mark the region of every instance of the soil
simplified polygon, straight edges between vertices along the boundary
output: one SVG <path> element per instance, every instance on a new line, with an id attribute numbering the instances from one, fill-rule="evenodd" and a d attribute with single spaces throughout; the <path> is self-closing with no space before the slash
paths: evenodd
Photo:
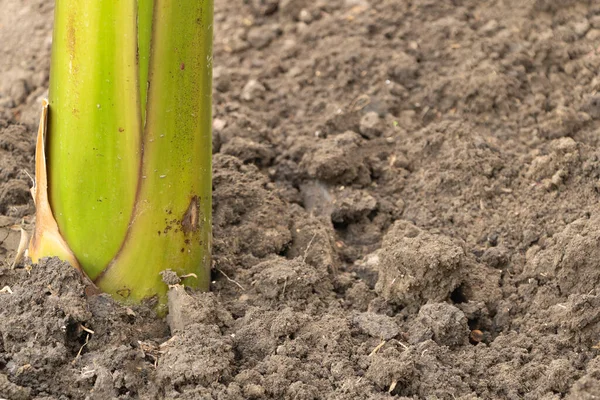
<path id="1" fill-rule="evenodd" d="M 38 0 L 0 0 L 0 266 L 0 368 L 0 399 L 232 399 L 597 399 L 600 392 L 600 99 L 600 3 L 594 0 L 215 0 L 214 141 L 214 276 L 210 293 L 192 293 L 172 282 L 169 294 L 169 317 L 161 320 L 145 307 L 123 307 L 104 295 L 86 295 L 85 284 L 72 268 L 54 259 L 26 268 L 9 269 L 19 238 L 18 226 L 30 228 L 34 208 L 29 195 L 37 117 L 47 89 L 53 2 Z"/>

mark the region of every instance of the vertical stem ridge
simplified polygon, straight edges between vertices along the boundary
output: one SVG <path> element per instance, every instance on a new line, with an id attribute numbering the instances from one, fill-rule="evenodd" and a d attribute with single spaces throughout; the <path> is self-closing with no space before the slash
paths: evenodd
<path id="1" fill-rule="evenodd" d="M 137 0 L 137 22 L 138 44 L 138 70 L 139 88 L 140 104 L 142 128 L 145 127 L 147 107 L 147 100 L 149 80 L 149 71 L 151 48 L 154 4 L 154 0 Z"/>

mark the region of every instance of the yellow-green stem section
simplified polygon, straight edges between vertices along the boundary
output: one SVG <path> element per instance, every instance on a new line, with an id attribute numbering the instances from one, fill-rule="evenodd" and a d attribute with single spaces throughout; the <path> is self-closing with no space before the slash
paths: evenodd
<path id="1" fill-rule="evenodd" d="M 192 0 L 177 2 L 165 0 L 156 0 L 154 7 L 152 46 L 149 74 L 150 85 L 148 94 L 147 119 L 143 142 L 143 161 L 140 192 L 134 210 L 133 223 L 121 252 L 96 283 L 101 289 L 122 297 L 135 299 L 149 297 L 158 287 L 166 293 L 166 287 L 160 284 L 160 270 L 171 268 L 181 275 L 191 271 L 198 276 L 185 279 L 187 285 L 207 289 L 210 277 L 211 211 L 211 150 L 212 17 L 212 2 Z M 139 251 L 138 240 L 144 236 L 143 251 Z M 142 264 L 145 268 L 131 268 L 127 266 Z M 202 268 L 192 268 L 195 264 Z"/>
<path id="2" fill-rule="evenodd" d="M 93 280 L 115 256 L 125 236 L 131 217 L 137 185 L 140 158 L 141 128 L 139 111 L 136 55 L 137 51 L 136 6 L 135 1 L 89 0 L 56 0 L 49 96 L 48 165 L 50 202 L 61 233 L 77 257 L 83 269 Z"/>
<path id="3" fill-rule="evenodd" d="M 133 302 L 157 295 L 164 300 L 167 287 L 161 281 L 160 271 L 170 268 L 180 275 L 188 275 L 185 284 L 207 290 L 209 284 L 211 229 L 211 96 L 213 0 L 56 0 L 51 74 L 49 124 L 47 143 L 50 203 L 60 231 L 84 270 L 101 289 L 127 301 Z"/>

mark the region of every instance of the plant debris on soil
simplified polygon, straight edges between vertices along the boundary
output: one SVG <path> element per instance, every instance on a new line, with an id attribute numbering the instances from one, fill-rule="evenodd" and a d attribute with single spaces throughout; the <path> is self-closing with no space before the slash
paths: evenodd
<path id="1" fill-rule="evenodd" d="M 40 100 L 47 95 L 53 4 L 40 0 L 0 0 L 0 290 L 0 399 L 295 399 L 596 399 L 600 393 L 600 120 L 600 3 L 594 0 L 215 0 L 214 103 L 214 266 L 211 293 L 193 293 L 170 281 L 168 318 L 159 320 L 149 308 L 121 306 L 105 295 L 90 293 L 76 270 L 54 259 L 10 269 L 22 227 L 30 230 L 34 208 L 29 194 Z"/>

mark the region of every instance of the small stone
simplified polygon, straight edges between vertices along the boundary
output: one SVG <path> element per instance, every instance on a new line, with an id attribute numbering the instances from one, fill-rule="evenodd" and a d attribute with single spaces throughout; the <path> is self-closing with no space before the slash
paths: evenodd
<path id="1" fill-rule="evenodd" d="M 310 12 L 305 9 L 302 9 L 299 14 L 298 19 L 303 22 L 307 24 L 310 24 L 313 20 L 313 18 Z"/>
<path id="2" fill-rule="evenodd" d="M 563 68 L 566 74 L 570 76 L 574 76 L 575 75 L 577 71 L 577 67 L 576 63 L 570 62 L 563 66 Z"/>
<path id="3" fill-rule="evenodd" d="M 592 41 L 596 41 L 600 39 L 600 29 L 595 29 L 597 28 L 589 30 L 585 37 L 587 38 L 585 39 Z"/>
<path id="4" fill-rule="evenodd" d="M 262 49 L 268 46 L 272 41 L 275 37 L 275 33 L 270 27 L 262 26 L 260 27 L 254 27 L 250 29 L 247 35 L 246 40 L 253 48 L 258 49 Z"/>
<path id="5" fill-rule="evenodd" d="M 276 12 L 278 8 L 279 4 L 279 0 L 251 0 L 250 5 L 253 12 L 257 15 L 263 15 L 265 16 L 270 15 Z"/>
<path id="6" fill-rule="evenodd" d="M 296 29 L 299 34 L 308 34 L 310 33 L 308 24 L 305 23 L 301 21 L 299 21 L 296 26 Z"/>
<path id="7" fill-rule="evenodd" d="M 243 100 L 248 101 L 254 100 L 255 98 L 260 97 L 266 92 L 266 87 L 258 81 L 253 79 L 248 81 L 242 90 L 241 97 Z"/>
<path id="8" fill-rule="evenodd" d="M 484 339 L 484 335 L 482 331 L 477 329 L 471 331 L 470 338 L 473 342 L 478 343 L 479 343 Z"/>
<path id="9" fill-rule="evenodd" d="M 495 33 L 499 26 L 498 20 L 492 19 L 480 28 L 480 33 L 484 35 L 489 35 Z"/>
<path id="10" fill-rule="evenodd" d="M 301 75 L 303 71 L 302 68 L 298 67 L 299 66 L 295 66 L 291 68 L 290 69 L 287 74 L 290 77 L 296 77 Z"/>
<path id="11" fill-rule="evenodd" d="M 249 43 L 238 36 L 234 36 L 225 41 L 225 51 L 229 53 L 238 53 L 246 50 L 251 47 Z"/>
<path id="12" fill-rule="evenodd" d="M 213 130 L 216 131 L 221 131 L 226 127 L 227 123 L 227 121 L 217 118 L 216 117 L 213 121 Z"/>
<path id="13" fill-rule="evenodd" d="M 53 42 L 52 35 L 50 34 L 48 35 L 47 35 L 43 42 L 43 48 L 44 48 L 49 51 L 52 47 L 52 40 Z"/>
<path id="14" fill-rule="evenodd" d="M 573 24 L 573 28 L 574 32 L 578 37 L 582 37 L 587 33 L 590 28 L 590 22 L 586 19 L 583 20 Z"/>
<path id="15" fill-rule="evenodd" d="M 288 39 L 284 39 L 282 42 L 281 49 L 282 52 L 288 52 L 292 51 L 297 47 L 297 43 L 296 40 L 289 38 Z M 290 70 L 294 68 L 293 66 Z"/>
<path id="16" fill-rule="evenodd" d="M 498 242 L 499 235 L 495 232 L 488 235 L 487 235 L 486 239 L 489 244 L 493 247 L 497 246 Z"/>
<path id="17" fill-rule="evenodd" d="M 214 69 L 213 74 L 213 78 L 215 83 L 215 87 L 217 91 L 224 93 L 229 91 L 231 87 L 231 75 L 219 67 Z"/>
<path id="18" fill-rule="evenodd" d="M 568 172 L 563 169 L 560 169 L 552 176 L 551 181 L 553 185 L 558 186 L 563 183 L 563 181 L 567 178 L 568 174 Z"/>
<path id="19" fill-rule="evenodd" d="M 401 214 L 404 210 L 405 206 L 405 201 L 401 198 L 395 202 L 395 207 L 396 205 L 397 212 Z"/>
<path id="20" fill-rule="evenodd" d="M 18 79 L 13 82 L 10 86 L 9 91 L 9 95 L 13 100 L 17 104 L 22 104 L 26 99 L 29 92 L 27 84 L 24 79 Z"/>
<path id="21" fill-rule="evenodd" d="M 359 128 L 360 133 L 364 136 L 370 139 L 381 136 L 382 130 L 382 122 L 380 117 L 378 113 L 373 111 L 367 113 L 361 118 Z"/>
<path id="22" fill-rule="evenodd" d="M 416 79 L 418 77 L 419 65 L 415 57 L 404 52 L 400 52 L 394 55 L 394 56 L 389 64 L 388 73 L 392 80 L 406 87 L 410 87 L 413 86 Z"/>

